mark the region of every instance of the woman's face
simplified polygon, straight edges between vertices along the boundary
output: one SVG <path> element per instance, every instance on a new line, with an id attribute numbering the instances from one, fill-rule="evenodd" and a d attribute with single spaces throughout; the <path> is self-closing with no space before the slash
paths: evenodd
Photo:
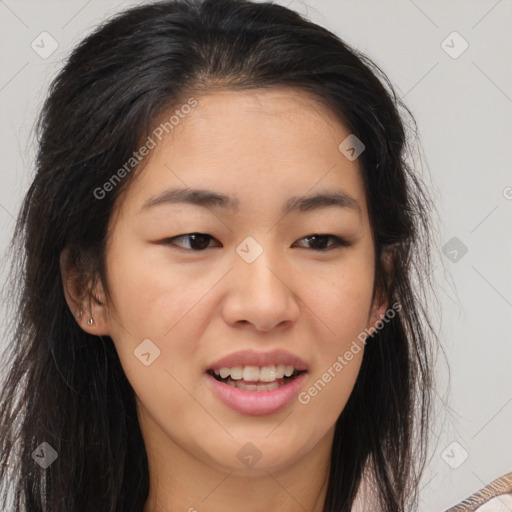
<path id="1" fill-rule="evenodd" d="M 353 350 L 359 334 L 376 323 L 384 308 L 371 307 L 374 278 L 374 250 L 363 185 L 357 161 L 348 159 L 338 146 L 351 134 L 322 106 L 309 97 L 292 90 L 276 89 L 245 92 L 222 92 L 196 97 L 197 103 L 150 152 L 148 164 L 131 183 L 111 220 L 111 233 L 107 249 L 107 280 L 110 292 L 106 323 L 128 378 L 136 394 L 140 421 L 149 453 L 185 453 L 218 469 L 243 473 L 257 460 L 254 470 L 286 467 L 321 446 L 329 452 L 335 422 L 349 398 L 359 370 L 364 350 Z M 282 365 L 304 370 L 296 379 L 277 379 Z M 338 194 L 339 202 L 307 200 L 321 194 Z M 196 189 L 232 199 L 202 200 Z M 211 375 L 227 367 L 230 386 Z M 337 236 L 351 245 L 336 245 Z"/>

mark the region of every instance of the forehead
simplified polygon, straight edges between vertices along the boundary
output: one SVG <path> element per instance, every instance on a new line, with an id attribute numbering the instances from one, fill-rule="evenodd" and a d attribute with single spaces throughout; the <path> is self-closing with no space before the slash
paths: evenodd
<path id="1" fill-rule="evenodd" d="M 170 187 L 211 189 L 238 198 L 240 207 L 251 196 L 255 202 L 272 198 L 281 203 L 288 197 L 301 196 L 319 189 L 342 189 L 357 200 L 364 207 L 363 187 L 357 161 L 350 161 L 339 151 L 339 145 L 351 134 L 333 112 L 309 94 L 299 90 L 286 88 L 245 91 L 224 91 L 194 96 L 197 105 L 180 116 L 170 132 L 151 150 L 146 163 L 137 179 L 138 184 L 129 196 L 141 206 L 149 197 Z M 165 113 L 159 120 L 160 125 L 170 118 L 179 108 L 179 104 L 172 112 Z"/>
<path id="2" fill-rule="evenodd" d="M 196 97 L 198 104 L 172 131 L 169 138 L 179 139 L 183 149 L 188 145 L 191 150 L 194 144 L 200 144 L 204 151 L 214 151 L 217 147 L 220 153 L 228 147 L 238 153 L 246 152 L 247 157 L 278 158 L 287 152 L 288 158 L 293 159 L 293 153 L 289 153 L 292 148 L 297 155 L 308 150 L 309 154 L 319 151 L 325 153 L 326 147 L 335 144 L 335 148 L 339 146 L 338 138 L 349 134 L 330 109 L 306 92 L 292 88 L 274 88 L 246 91 L 221 91 Z M 305 147 L 300 144 L 306 140 L 310 143 Z"/>

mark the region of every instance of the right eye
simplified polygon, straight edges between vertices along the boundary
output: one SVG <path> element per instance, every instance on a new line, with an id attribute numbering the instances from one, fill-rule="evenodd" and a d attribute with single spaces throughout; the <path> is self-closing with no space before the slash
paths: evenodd
<path id="1" fill-rule="evenodd" d="M 207 234 L 201 233 L 189 233 L 170 238 L 163 241 L 166 245 L 176 245 L 181 248 L 186 250 L 190 250 L 196 252 L 203 251 L 208 248 L 208 245 L 211 240 L 215 240 L 212 236 Z M 188 247 L 184 247 L 179 243 L 175 243 L 180 240 L 188 240 Z"/>

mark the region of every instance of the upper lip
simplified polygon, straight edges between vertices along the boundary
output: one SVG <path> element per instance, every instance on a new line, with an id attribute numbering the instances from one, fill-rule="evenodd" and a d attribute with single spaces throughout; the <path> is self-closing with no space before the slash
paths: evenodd
<path id="1" fill-rule="evenodd" d="M 256 366 L 261 367 L 282 364 L 286 366 L 292 366 L 297 370 L 302 371 L 307 370 L 307 364 L 299 357 L 284 350 L 276 350 L 264 352 L 253 350 L 242 350 L 230 354 L 212 363 L 206 370 L 218 370 L 221 368 L 229 368 L 249 366 Z"/>

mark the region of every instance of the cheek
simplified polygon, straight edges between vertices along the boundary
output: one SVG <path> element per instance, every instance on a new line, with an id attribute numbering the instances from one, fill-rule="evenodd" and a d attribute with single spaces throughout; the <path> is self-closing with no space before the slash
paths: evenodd
<path id="1" fill-rule="evenodd" d="M 302 396 L 299 396 L 299 402 L 310 410 L 314 410 L 314 416 L 328 425 L 334 423 L 345 406 L 351 393 L 359 372 L 364 351 L 363 337 L 368 324 L 372 298 L 374 277 L 372 256 L 370 252 L 363 256 L 359 255 L 339 268 L 339 272 L 333 273 L 336 277 L 310 287 L 307 296 L 308 309 L 314 312 L 319 327 L 315 341 L 316 363 Z"/>
<path id="2" fill-rule="evenodd" d="M 150 258 L 141 257 L 141 253 L 134 249 L 135 244 L 126 244 L 121 248 L 113 247 L 107 258 L 109 284 L 114 306 L 110 319 L 111 335 L 126 375 L 138 399 L 151 416 L 162 420 L 163 425 L 170 412 L 181 421 L 201 413 L 200 409 L 187 392 L 196 377 L 188 369 L 197 357 L 199 336 L 194 335 L 200 327 L 200 318 L 204 313 L 199 302 L 208 290 L 208 283 L 203 280 L 194 279 L 185 273 L 172 271 L 160 264 L 156 265 Z M 149 365 L 144 364 L 144 354 L 148 354 Z"/>
<path id="3" fill-rule="evenodd" d="M 324 318 L 328 328 L 322 328 L 323 335 L 316 336 L 314 351 L 317 355 L 315 363 L 304 389 L 298 397 L 299 403 L 309 410 L 312 418 L 316 418 L 316 422 L 325 426 L 330 426 L 334 424 L 343 410 L 350 396 L 359 373 L 364 352 L 364 344 L 361 340 L 361 335 L 367 326 L 368 310 L 371 298 L 371 288 L 363 293 L 361 288 L 355 289 L 344 288 L 341 292 L 338 287 L 330 296 L 331 301 L 328 301 L 319 315 Z M 329 298 L 324 296 L 325 301 Z"/>
<path id="4" fill-rule="evenodd" d="M 180 386 L 170 376 L 175 376 L 180 382 L 187 383 L 194 376 L 184 370 L 183 360 L 189 362 L 196 360 L 200 336 L 195 334 L 201 329 L 206 317 L 201 300 L 218 277 L 212 275 L 210 279 L 199 279 L 179 271 L 170 271 L 161 265 L 156 265 L 149 259 L 141 258 L 139 253 L 131 248 L 133 244 L 126 244 L 120 252 L 114 246 L 107 259 L 109 285 L 114 306 L 110 314 L 110 335 L 113 340 L 125 371 L 142 403 L 150 403 L 153 399 L 179 403 Z M 149 359 L 154 361 L 147 368 L 137 356 L 141 346 L 147 346 L 150 354 Z M 154 396 L 156 388 L 163 396 Z"/>
<path id="5" fill-rule="evenodd" d="M 323 325 L 323 331 L 324 335 L 320 337 L 321 343 L 325 345 L 323 349 L 330 347 L 337 350 L 342 348 L 367 327 L 372 303 L 374 275 L 372 253 L 363 254 L 355 253 L 327 273 L 324 279 L 313 280 L 309 279 L 303 292 L 307 306 L 317 318 L 319 325 Z"/>
<path id="6" fill-rule="evenodd" d="M 208 289 L 208 279 L 202 280 L 196 275 L 190 275 L 179 268 L 172 268 L 163 264 L 161 258 L 157 260 L 151 258 L 153 252 L 136 249 L 136 243 L 123 244 L 123 250 L 113 248 L 107 259 L 107 263 L 109 270 L 108 277 L 117 319 L 127 331 L 139 337 L 162 337 L 176 326 L 197 304 Z"/>

